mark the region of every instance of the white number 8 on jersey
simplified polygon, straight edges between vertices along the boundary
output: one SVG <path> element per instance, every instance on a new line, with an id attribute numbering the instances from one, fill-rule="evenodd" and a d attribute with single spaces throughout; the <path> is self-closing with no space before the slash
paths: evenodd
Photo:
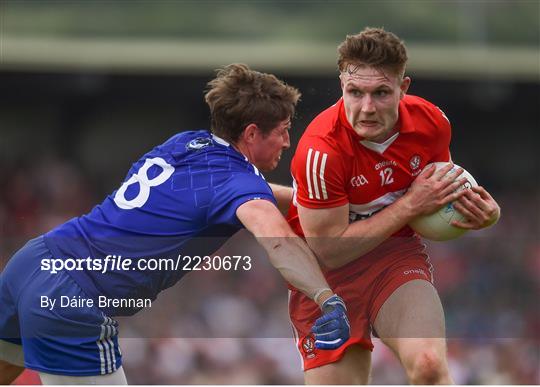
<path id="1" fill-rule="evenodd" d="M 174 172 L 174 167 L 169 164 L 163 159 L 159 157 L 148 159 L 146 159 L 144 164 L 137 173 L 133 174 L 128 180 L 123 183 L 114 196 L 114 201 L 119 208 L 128 209 L 140 208 L 146 203 L 149 198 L 150 192 L 150 187 L 155 187 L 165 182 Z M 129 200 L 126 199 L 125 194 L 129 186 L 136 183 L 139 183 L 139 192 L 137 196 Z M 148 170 L 155 165 L 162 168 L 162 172 L 158 175 L 151 179 L 148 178 Z"/>

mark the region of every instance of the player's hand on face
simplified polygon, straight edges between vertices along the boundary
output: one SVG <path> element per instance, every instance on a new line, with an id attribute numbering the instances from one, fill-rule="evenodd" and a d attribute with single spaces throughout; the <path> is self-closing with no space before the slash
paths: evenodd
<path id="1" fill-rule="evenodd" d="M 464 194 L 453 204 L 454 208 L 467 218 L 465 221 L 453 221 L 451 225 L 466 229 L 475 230 L 484 228 L 496 223 L 500 216 L 500 207 L 490 194 L 482 187 L 478 186 L 463 190 Z"/>
<path id="2" fill-rule="evenodd" d="M 455 191 L 461 186 L 467 182 L 467 178 L 458 178 L 463 172 L 463 168 L 458 168 L 451 178 L 444 176 L 454 167 L 451 163 L 438 170 L 432 165 L 428 167 L 414 180 L 405 196 L 408 200 L 408 203 L 415 216 L 431 214 L 438 210 L 442 206 L 459 198 L 464 195 L 464 190 Z"/>
<path id="3" fill-rule="evenodd" d="M 342 298 L 336 295 L 333 295 L 324 302 L 322 306 L 323 315 L 317 320 L 312 328 L 315 338 L 315 346 L 319 349 L 335 349 L 339 347 L 349 339 L 350 335 L 350 325 L 348 320 L 346 307 Z"/>

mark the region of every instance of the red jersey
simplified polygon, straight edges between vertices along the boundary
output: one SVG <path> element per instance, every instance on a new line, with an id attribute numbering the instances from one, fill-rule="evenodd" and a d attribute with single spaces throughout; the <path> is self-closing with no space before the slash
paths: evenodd
<path id="1" fill-rule="evenodd" d="M 419 97 L 406 96 L 399 102 L 398 132 L 382 144 L 366 141 L 357 134 L 347 121 L 342 100 L 318 115 L 307 128 L 300 141 L 293 159 L 291 169 L 294 180 L 294 192 L 293 203 L 289 209 L 288 221 L 297 234 L 303 236 L 297 212 L 297 204 L 310 208 L 330 208 L 349 204 L 349 222 L 365 219 L 386 207 L 402 196 L 426 164 L 437 161 L 449 161 L 450 125 L 443 113 L 435 106 Z M 319 306 L 309 298 L 292 287 L 289 300 L 289 312 L 297 337 L 297 345 L 306 370 L 340 360 L 348 347 L 356 344 L 372 351 L 371 328 L 381 307 L 394 291 L 408 281 L 417 280 L 433 281 L 431 263 L 418 236 L 407 226 L 362 257 L 339 268 L 325 272 L 325 276 L 331 288 L 344 299 L 348 307 L 351 326 L 351 339 L 337 350 L 318 350 L 309 345 L 312 341 L 311 327 L 320 313 Z"/>
<path id="2" fill-rule="evenodd" d="M 427 164 L 438 161 L 450 161 L 449 147 L 451 135 L 450 123 L 442 111 L 434 105 L 419 97 L 407 95 L 399 102 L 398 132 L 383 143 L 376 143 L 365 140 L 356 133 L 347 120 L 342 99 L 316 117 L 307 128 L 300 141 L 294 156 L 291 168 L 294 191 L 293 202 L 289 210 L 288 221 L 297 234 L 303 236 L 297 212 L 297 203 L 308 208 L 330 208 L 349 204 L 349 222 L 365 219 L 374 214 L 404 195 L 411 183 Z M 411 236 L 415 233 L 407 226 L 399 231 L 395 236 Z"/>

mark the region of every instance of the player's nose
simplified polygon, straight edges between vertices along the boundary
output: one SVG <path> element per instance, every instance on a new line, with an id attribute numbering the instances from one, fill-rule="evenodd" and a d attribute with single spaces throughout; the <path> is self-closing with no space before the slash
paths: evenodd
<path id="1" fill-rule="evenodd" d="M 367 113 L 371 113 L 375 112 L 375 105 L 374 105 L 372 97 L 370 95 L 366 95 L 363 99 L 361 105 L 361 112 Z"/>
<path id="2" fill-rule="evenodd" d="M 288 131 L 286 131 L 283 136 L 283 149 L 289 149 L 290 147 L 290 136 Z"/>

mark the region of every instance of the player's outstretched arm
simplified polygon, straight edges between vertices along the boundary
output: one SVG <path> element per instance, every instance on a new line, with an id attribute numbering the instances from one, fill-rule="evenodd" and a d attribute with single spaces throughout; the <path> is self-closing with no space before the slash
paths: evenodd
<path id="1" fill-rule="evenodd" d="M 268 183 L 278 204 L 278 207 L 281 213 L 285 215 L 287 214 L 293 195 L 293 191 L 292 187 L 286 186 L 281 185 L 273 183 Z"/>
<path id="2" fill-rule="evenodd" d="M 442 177 L 453 167 L 450 165 L 437 171 L 432 167 L 428 168 L 417 177 L 406 194 L 395 202 L 377 213 L 366 219 L 354 222 L 349 224 L 349 204 L 333 208 L 317 209 L 311 209 L 298 205 L 299 216 L 301 225 L 309 245 L 321 260 L 323 264 L 331 268 L 336 268 L 344 265 L 367 253 L 405 226 L 413 219 L 418 216 L 431 213 L 443 205 L 453 201 L 464 195 L 464 191 L 454 192 L 458 187 L 464 183 L 464 179 L 449 180 Z"/>
<path id="3" fill-rule="evenodd" d="M 289 283 L 308 296 L 313 299 L 320 289 L 328 289 L 328 291 L 321 294 L 316 301 L 321 306 L 324 301 L 332 295 L 330 288 L 322 273 L 317 260 L 307 245 L 292 230 L 275 205 L 266 200 L 252 200 L 241 205 L 237 210 L 237 216 L 247 229 L 252 233 L 267 252 L 272 264 Z"/>
<path id="4" fill-rule="evenodd" d="M 314 330 L 317 347 L 323 349 L 335 349 L 342 345 L 350 336 L 350 328 L 343 300 L 333 293 L 323 275 L 317 260 L 313 253 L 302 239 L 295 234 L 278 210 L 271 202 L 264 200 L 252 200 L 241 205 L 237 210 L 237 216 L 249 231 L 253 233 L 257 240 L 266 250 L 273 266 L 280 271 L 285 280 L 312 299 L 317 303 L 323 312 L 323 316 L 315 323 Z"/>

